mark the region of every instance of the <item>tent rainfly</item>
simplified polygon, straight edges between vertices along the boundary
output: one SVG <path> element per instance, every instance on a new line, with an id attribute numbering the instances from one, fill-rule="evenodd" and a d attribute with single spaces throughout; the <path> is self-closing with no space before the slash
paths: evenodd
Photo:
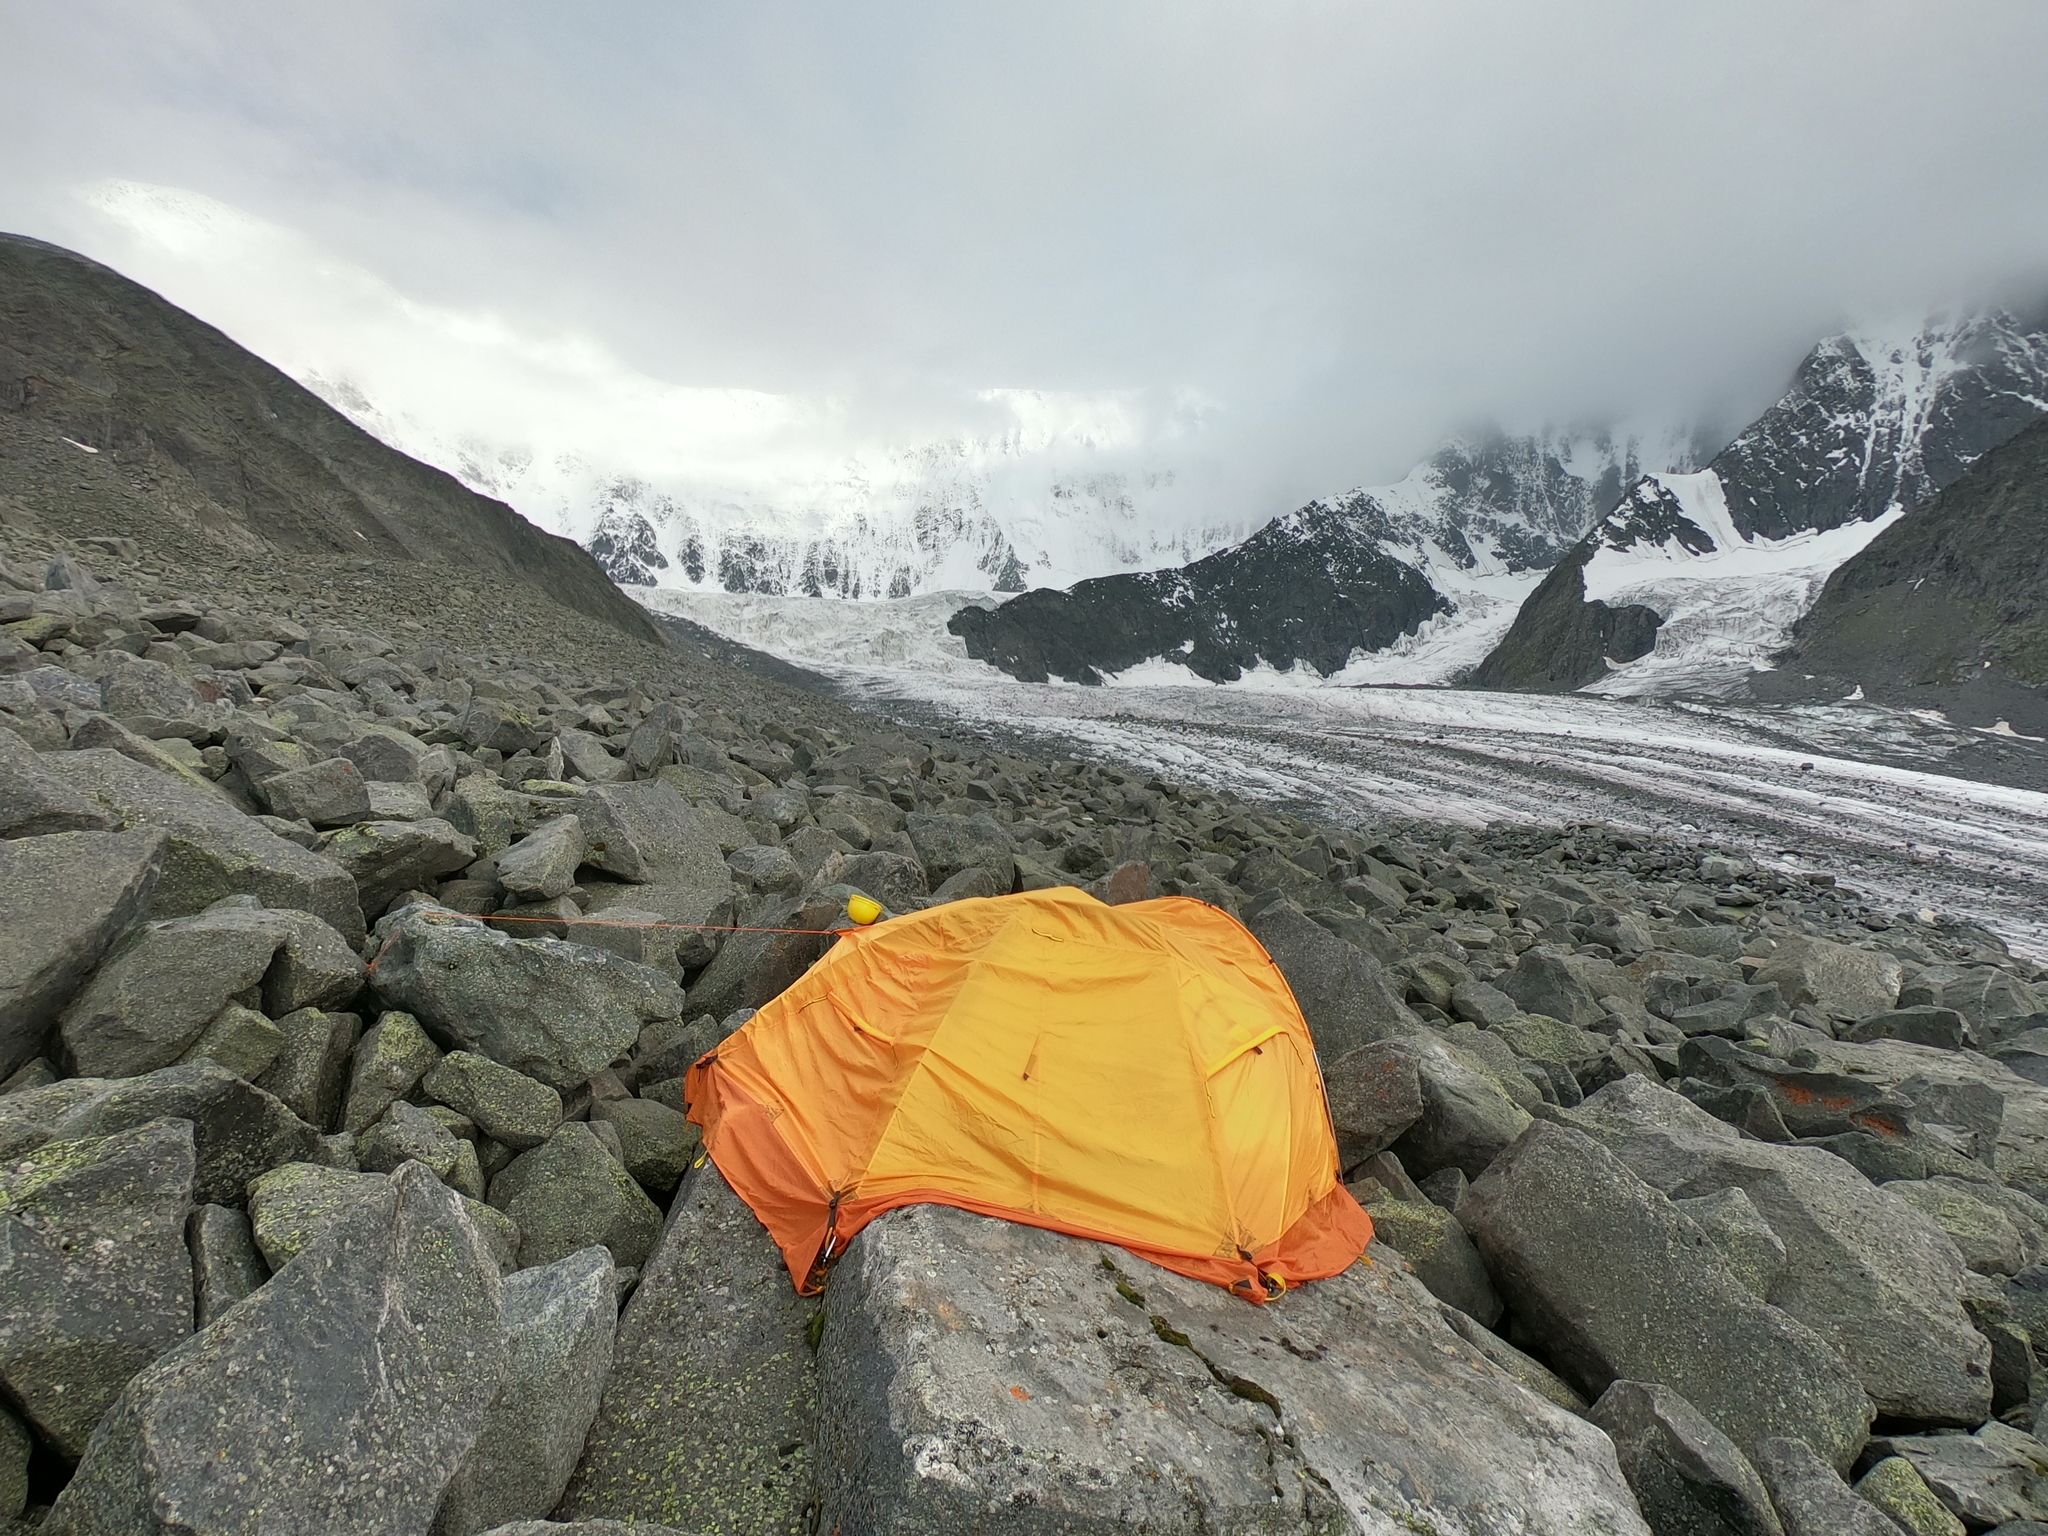
<path id="1" fill-rule="evenodd" d="M 931 1202 L 1120 1245 L 1165 1267 L 1262 1303 L 1291 1285 L 1342 1272 L 1371 1241 L 1372 1221 L 1344 1188 L 1311 1034 L 1281 973 L 1256 940 L 1224 911 L 1182 897 L 1110 907 L 1074 889 L 954 902 L 845 933 L 819 963 L 690 1070 L 686 1095 L 718 1168 L 774 1236 L 800 1292 L 820 1290 L 832 1261 L 869 1220 L 897 1206 Z"/>

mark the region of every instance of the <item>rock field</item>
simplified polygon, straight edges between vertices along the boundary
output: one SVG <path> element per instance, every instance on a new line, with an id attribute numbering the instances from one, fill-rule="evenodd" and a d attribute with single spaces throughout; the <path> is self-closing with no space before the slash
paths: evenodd
<path id="1" fill-rule="evenodd" d="M 1610 829 L 1324 827 L 1216 790 L 1071 758 L 1033 761 L 901 725 L 557 606 L 541 592 L 425 563 L 78 536 L 0 518 L 0 1520 L 52 1534 L 682 1532 L 708 1536 L 1147 1532 L 1813 1536 L 2048 1531 L 2048 1449 L 2033 1433 L 2048 1387 L 2033 1341 L 2048 1328 L 2048 976 L 1979 927 L 1883 914 L 1827 876 L 1768 870 L 1721 849 Z M 681 1097 L 685 1069 L 825 952 L 828 928 L 857 890 L 897 911 L 1063 883 L 1115 902 L 1186 893 L 1236 913 L 1285 971 L 1316 1034 L 1345 1172 L 1380 1239 L 1352 1271 L 1256 1308 L 1105 1246 L 929 1206 L 891 1213 L 853 1242 L 818 1301 L 796 1296 L 766 1235 L 705 1158 Z"/>

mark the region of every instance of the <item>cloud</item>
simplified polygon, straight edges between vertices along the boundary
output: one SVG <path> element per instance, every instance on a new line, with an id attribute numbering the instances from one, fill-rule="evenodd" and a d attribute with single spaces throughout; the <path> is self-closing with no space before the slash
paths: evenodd
<path id="1" fill-rule="evenodd" d="M 0 171 L 0 224 L 119 259 L 133 250 L 69 190 L 110 177 L 191 189 L 257 215 L 434 314 L 497 317 L 507 335 L 589 347 L 624 371 L 679 388 L 833 403 L 835 433 L 896 441 L 987 428 L 1006 388 L 1090 400 L 1201 401 L 1220 513 L 1268 512 L 1351 483 L 1395 477 L 1443 431 L 1482 417 L 1517 425 L 1609 414 L 1734 418 L 1767 400 L 1814 337 L 1848 320 L 2037 291 L 2048 266 L 2048 95 L 2037 88 L 2048 14 L 2035 0 L 1641 4 L 1293 0 L 1259 6 L 1206 4 L 556 6 L 376 0 L 348 7 L 280 7 L 241 0 L 0 0 L 11 145 Z"/>

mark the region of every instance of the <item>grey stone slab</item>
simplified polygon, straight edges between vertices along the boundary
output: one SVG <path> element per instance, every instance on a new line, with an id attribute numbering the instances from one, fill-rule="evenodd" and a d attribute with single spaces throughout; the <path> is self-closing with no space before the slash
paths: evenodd
<path id="1" fill-rule="evenodd" d="M 456 1194 L 411 1165 L 336 1222 L 256 1294 L 130 1381 L 44 1525 L 48 1536 L 221 1536 L 343 1536 L 426 1530 L 448 1484 L 478 1436 L 502 1375 L 499 1269 Z"/>
<path id="2" fill-rule="evenodd" d="M 475 1051 L 559 1090 L 572 1089 L 626 1054 L 647 1022 L 677 1017 L 682 1008 L 682 991 L 669 977 L 606 952 L 558 940 L 513 938 L 446 910 L 424 907 L 411 909 L 396 921 L 373 969 L 372 986 L 388 1003 L 412 1012 L 447 1045 Z"/>
<path id="3" fill-rule="evenodd" d="M 128 829 L 153 828 L 167 834 L 163 874 L 151 896 L 151 916 L 165 918 L 193 914 L 226 896 L 252 894 L 269 907 L 302 909 L 322 918 L 352 943 L 360 943 L 365 930 L 361 905 L 350 874 L 334 861 L 277 837 L 217 794 L 193 788 L 133 762 L 113 750 L 97 749 L 51 756 L 51 771 L 124 821 Z"/>
<path id="4" fill-rule="evenodd" d="M 1871 1183 L 1849 1163 L 1820 1149 L 1749 1141 L 1676 1094 L 1635 1076 L 1604 1087 L 1566 1117 L 1610 1148 L 1640 1178 L 1677 1199 L 1740 1187 L 1786 1248 L 1786 1265 L 1771 1284 L 1770 1301 L 1820 1334 L 1848 1363 L 1880 1412 L 1915 1421 L 1975 1425 L 1990 1415 L 1989 1345 L 1972 1326 L 1961 1304 L 1968 1273 L 1953 1240 L 1903 1199 Z"/>
<path id="5" fill-rule="evenodd" d="M 590 1247 L 542 1267 L 522 1271 L 505 1279 L 503 1314 L 505 1353 L 500 1385 L 476 1441 L 444 1493 L 430 1536 L 467 1536 L 515 1519 L 543 1517 L 556 1506 L 580 1457 L 611 1369 L 619 1305 L 611 1256 L 602 1247 Z"/>
<path id="6" fill-rule="evenodd" d="M 1708 1235 L 1619 1158 L 1588 1136 L 1563 1125 L 1537 1122 L 1472 1186 L 1458 1210 L 1503 1298 L 1565 1376 L 1592 1398 L 1617 1379 L 1660 1383 L 1681 1394 L 1745 1451 L 1763 1439 L 1792 1430 L 1816 1440 L 1831 1463 L 1845 1468 L 1861 1445 L 1871 1418 L 1870 1405 L 1840 1356 L 1815 1331 L 1761 1300 L 1734 1274 Z"/>
<path id="7" fill-rule="evenodd" d="M 1259 1307 L 1098 1244 L 928 1205 L 888 1213 L 859 1234 L 830 1281 L 819 1361 L 822 1528 L 900 1533 L 1503 1531 L 1583 1535 L 1646 1532 L 1605 1436 L 1516 1383 L 1446 1326 L 1429 1295 L 1389 1264 L 1360 1265 Z"/>
<path id="8" fill-rule="evenodd" d="M 45 1051 L 58 1015 L 108 953 L 143 920 L 162 869 L 166 842 L 161 832 L 143 830 L 122 833 L 78 831 L 0 841 L 0 1079 Z"/>
<path id="9" fill-rule="evenodd" d="M 662 1238 L 621 1320 L 613 1373 L 581 1463 L 557 1512 L 567 1520 L 605 1515 L 760 1536 L 800 1536 L 814 1495 L 812 1444 L 816 1375 L 810 1338 L 819 1303 L 796 1296 L 778 1250 L 753 1214 L 708 1162 L 685 1182 Z"/>
<path id="10" fill-rule="evenodd" d="M 60 1456 L 81 1455 L 96 1424 L 132 1375 L 186 1337 L 193 1327 L 193 1269 L 185 1241 L 186 1215 L 192 1201 L 195 1161 L 191 1126 L 161 1119 L 104 1137 L 50 1143 L 0 1167 L 0 1384 Z"/>

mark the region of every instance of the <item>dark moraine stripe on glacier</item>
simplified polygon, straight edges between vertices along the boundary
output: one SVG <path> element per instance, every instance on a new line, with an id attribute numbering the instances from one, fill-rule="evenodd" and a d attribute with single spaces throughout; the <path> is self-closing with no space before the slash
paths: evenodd
<path id="1" fill-rule="evenodd" d="M 1028 683 L 1059 678 L 1087 684 L 1157 656 L 1177 660 L 1210 681 L 1233 681 L 1262 660 L 1281 669 L 1303 662 L 1325 675 L 1342 667 L 1355 649 L 1380 650 L 1451 606 L 1419 572 L 1384 552 L 1376 541 L 1335 510 L 1315 504 L 1268 524 L 1244 543 L 1171 571 L 1124 574 L 1081 581 L 1068 591 L 1035 589 L 995 609 L 963 607 L 947 623 L 972 655 Z"/>

